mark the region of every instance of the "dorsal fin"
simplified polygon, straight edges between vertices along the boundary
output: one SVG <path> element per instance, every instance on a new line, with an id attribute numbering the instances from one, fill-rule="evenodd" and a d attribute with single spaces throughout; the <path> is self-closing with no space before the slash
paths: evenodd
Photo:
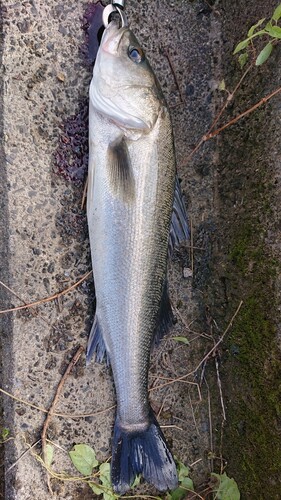
<path id="1" fill-rule="evenodd" d="M 132 201 L 134 198 L 135 185 L 127 143 L 125 137 L 121 136 L 109 145 L 107 155 L 107 161 L 112 190 L 126 202 Z"/>
<path id="2" fill-rule="evenodd" d="M 181 189 L 180 184 L 178 177 L 176 177 L 175 191 L 173 209 L 171 224 L 170 232 L 169 247 L 169 256 L 173 255 L 174 248 L 178 246 L 185 241 L 189 240 L 189 230 L 187 216 L 185 206 L 183 201 Z"/>

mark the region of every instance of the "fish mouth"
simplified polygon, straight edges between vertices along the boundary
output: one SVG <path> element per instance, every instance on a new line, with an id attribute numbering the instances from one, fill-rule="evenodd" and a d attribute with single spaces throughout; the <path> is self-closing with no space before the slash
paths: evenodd
<path id="1" fill-rule="evenodd" d="M 119 28 L 119 26 L 117 22 L 112 20 L 104 32 L 101 44 L 101 49 L 108 54 L 116 56 L 118 52 L 119 45 L 125 32 L 126 32 L 128 28 L 124 27 L 125 28 Z"/>

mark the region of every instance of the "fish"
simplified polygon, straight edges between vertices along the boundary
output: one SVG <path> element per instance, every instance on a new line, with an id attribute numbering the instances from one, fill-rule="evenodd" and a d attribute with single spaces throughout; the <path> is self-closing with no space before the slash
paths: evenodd
<path id="1" fill-rule="evenodd" d="M 105 361 L 111 365 L 116 392 L 117 408 L 112 442 L 111 480 L 114 492 L 124 494 L 139 475 L 160 491 L 173 490 L 179 483 L 174 459 L 150 405 L 148 395 L 148 375 L 151 349 L 169 329 L 173 321 L 172 309 L 168 294 L 167 275 L 167 260 L 174 247 L 188 238 L 188 224 L 179 181 L 177 177 L 173 135 L 170 115 L 158 81 L 139 42 L 130 28 L 121 26 L 113 19 L 104 31 L 93 71 L 89 92 L 89 158 L 87 204 L 87 215 L 96 298 L 96 311 L 88 342 L 86 358 L 88 363 L 94 354 L 97 362 Z"/>

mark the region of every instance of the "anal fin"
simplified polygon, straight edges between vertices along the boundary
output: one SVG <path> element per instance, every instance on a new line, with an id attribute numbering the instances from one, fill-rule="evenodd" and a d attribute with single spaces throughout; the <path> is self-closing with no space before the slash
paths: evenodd
<path id="1" fill-rule="evenodd" d="M 88 364 L 92 357 L 94 353 L 96 362 L 101 363 L 105 361 L 108 366 L 110 363 L 109 358 L 103 338 L 97 315 L 95 315 L 94 321 L 91 329 L 89 337 L 87 346 L 86 359 L 86 363 Z"/>

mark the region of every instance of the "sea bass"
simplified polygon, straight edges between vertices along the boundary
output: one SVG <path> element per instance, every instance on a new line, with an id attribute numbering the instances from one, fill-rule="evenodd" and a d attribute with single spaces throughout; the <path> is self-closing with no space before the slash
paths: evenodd
<path id="1" fill-rule="evenodd" d="M 97 361 L 108 360 L 112 367 L 117 399 L 117 413 L 114 429 L 111 470 L 112 486 L 117 493 L 122 494 L 129 489 L 137 475 L 141 474 L 145 480 L 161 491 L 176 488 L 178 483 L 176 467 L 171 453 L 150 406 L 148 398 L 148 375 L 150 352 L 154 339 L 158 340 L 171 324 L 172 312 L 168 296 L 166 279 L 168 250 L 188 235 L 186 216 L 176 175 L 174 148 L 170 116 L 159 85 L 139 43 L 131 30 L 112 21 L 104 32 L 94 68 L 90 89 L 89 118 L 89 160 L 87 213 L 96 296 L 96 311 L 87 349 L 87 361 L 95 353 Z"/>

